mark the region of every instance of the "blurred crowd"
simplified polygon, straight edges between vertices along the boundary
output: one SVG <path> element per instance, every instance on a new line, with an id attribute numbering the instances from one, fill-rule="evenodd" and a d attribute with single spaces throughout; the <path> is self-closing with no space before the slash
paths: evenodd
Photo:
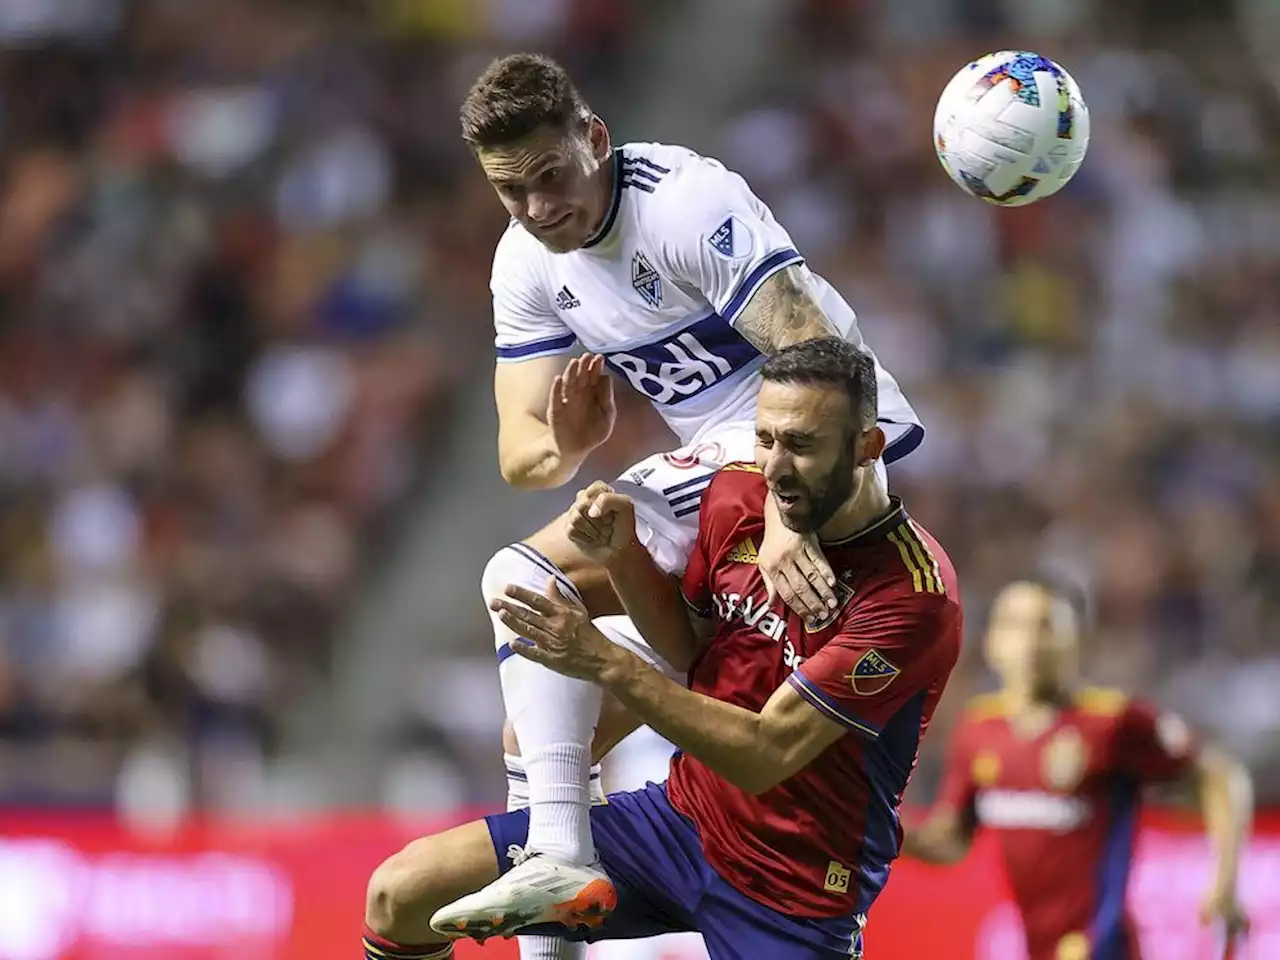
<path id="1" fill-rule="evenodd" d="M 454 390 L 487 356 L 487 274 L 492 243 L 503 222 L 474 178 L 458 179 L 467 158 L 457 139 L 455 105 L 470 75 L 498 48 L 520 43 L 607 51 L 613 22 L 587 4 L 496 4 L 489 18 L 466 2 L 350 4 L 171 0 L 16 3 L 0 1 L 0 800 L 20 805 L 101 804 L 145 794 L 148 806 L 214 802 L 275 748 L 281 716 L 324 675 L 339 618 L 407 498 L 430 485 L 433 462 L 421 454 L 448 432 Z"/>
<path id="2" fill-rule="evenodd" d="M 495 53 L 529 47 L 560 55 L 598 106 L 618 80 L 617 63 L 644 5 L 618 0 L 387 0 L 373 3 L 155 0 L 0 2 L 0 802 L 103 803 L 173 783 L 176 803 L 216 802 L 239 768 L 272 753 L 284 713 L 324 675 L 342 614 L 393 538 L 397 517 L 451 467 L 435 456 L 467 391 L 489 390 L 488 268 L 503 215 L 457 141 L 455 106 L 469 81 Z M 1092 678 L 1159 696 L 1244 755 L 1276 798 L 1280 791 L 1280 207 L 1275 194 L 1277 94 L 1228 6 L 1078 0 L 1012 4 L 986 0 L 782 0 L 790 27 L 718 136 L 720 156 L 767 200 L 809 258 L 855 305 L 868 340 L 917 406 L 930 433 L 924 446 L 891 472 L 891 484 L 948 548 L 962 576 L 974 639 L 994 589 L 1031 568 L 1050 566 L 1085 586 L 1094 620 L 1086 664 Z M 1072 71 L 1092 108 L 1093 146 L 1080 175 L 1058 198 L 1021 210 L 996 210 L 962 194 L 939 169 L 927 133 L 936 95 L 955 68 L 985 50 L 1032 43 Z M 621 393 L 620 427 L 592 467 L 605 476 L 670 440 L 651 412 Z M 990 684 L 972 641 L 920 766 L 924 797 L 963 695 Z"/>
<path id="3" fill-rule="evenodd" d="M 765 195 L 811 260 L 856 306 L 866 338 L 917 406 L 929 431 L 924 447 L 890 471 L 891 484 L 949 550 L 965 588 L 971 638 L 980 637 L 987 602 L 1001 583 L 1039 567 L 1076 581 L 1086 592 L 1094 624 L 1084 664 L 1090 679 L 1155 695 L 1240 752 L 1253 765 L 1271 798 L 1280 798 L 1280 432 L 1280 212 L 1274 174 L 1279 156 L 1277 95 L 1230 5 L 940 2 L 878 5 L 837 0 L 798 0 L 790 63 L 761 104 L 747 106 L 728 130 L 723 154 Z M 1071 70 L 1091 107 L 1092 147 L 1082 171 L 1060 196 L 1025 209 L 999 210 L 975 202 L 942 177 L 927 134 L 936 96 L 953 71 L 980 52 L 1032 44 Z M 962 694 L 990 685 L 973 641 L 920 771 L 926 792 Z"/>

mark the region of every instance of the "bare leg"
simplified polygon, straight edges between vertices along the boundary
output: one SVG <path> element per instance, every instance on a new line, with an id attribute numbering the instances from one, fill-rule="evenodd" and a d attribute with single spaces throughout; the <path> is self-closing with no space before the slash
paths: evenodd
<path id="1" fill-rule="evenodd" d="M 416 840 L 386 860 L 375 870 L 368 885 L 365 922 L 375 933 L 397 943 L 430 946 L 449 942 L 431 929 L 429 920 L 438 908 L 491 882 L 499 876 L 497 859 L 487 825 L 482 821 L 475 821 L 441 833 Z"/>

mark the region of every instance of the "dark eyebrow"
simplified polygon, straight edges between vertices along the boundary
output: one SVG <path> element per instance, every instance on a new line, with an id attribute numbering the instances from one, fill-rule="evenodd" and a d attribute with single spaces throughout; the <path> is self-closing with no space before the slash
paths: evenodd
<path id="1" fill-rule="evenodd" d="M 489 176 L 490 182 L 496 185 L 508 185 L 531 181 L 535 180 L 549 170 L 553 168 L 564 164 L 565 158 L 556 155 L 544 159 L 532 168 L 530 173 L 515 177 Z"/>
<path id="2" fill-rule="evenodd" d="M 800 442 L 811 442 L 816 438 L 817 434 L 811 431 L 784 430 L 776 432 L 758 428 L 756 432 L 758 437 L 767 437 L 779 440 L 788 444 L 794 444 Z"/>

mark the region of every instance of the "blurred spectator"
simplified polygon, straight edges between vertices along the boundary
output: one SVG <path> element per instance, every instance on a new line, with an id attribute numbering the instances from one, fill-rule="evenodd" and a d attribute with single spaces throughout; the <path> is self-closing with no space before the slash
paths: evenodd
<path id="1" fill-rule="evenodd" d="M 529 45 L 559 55 L 592 91 L 606 88 L 653 6 L 621 0 L 388 0 L 376 2 L 0 0 L 0 743 L 0 802 L 121 804 L 126 810 L 177 816 L 192 803 L 236 807 L 262 799 L 262 764 L 278 747 L 283 716 L 325 677 L 335 625 L 357 592 L 357 572 L 416 492 L 452 465 L 424 457 L 421 438 L 446 435 L 455 409 L 489 391 L 488 267 L 503 215 L 457 140 L 455 102 L 491 53 Z M 892 471 L 891 483 L 954 556 L 970 607 L 968 652 L 925 748 L 916 797 L 927 795 L 958 703 L 988 682 L 977 655 L 986 602 L 1001 583 L 1041 564 L 1056 567 L 1085 584 L 1097 617 L 1088 666 L 1094 678 L 1159 696 L 1247 757 L 1271 799 L 1280 798 L 1280 641 L 1280 206 L 1269 180 L 1279 144 L 1267 5 L 1249 3 L 1249 44 L 1228 5 L 970 0 L 778 0 L 791 34 L 771 39 L 772 70 L 726 78 L 743 109 L 716 133 L 721 158 L 750 179 L 812 261 L 856 306 L 867 338 L 916 403 L 930 431 L 925 446 Z M 1052 201 L 999 211 L 961 194 L 939 169 L 926 133 L 938 91 L 958 64 L 1014 39 L 1060 59 L 1078 79 L 1093 113 L 1092 150 L 1076 180 Z M 404 692 L 404 723 L 387 744 L 386 799 L 403 810 L 498 798 L 496 687 L 485 662 L 450 662 L 424 648 L 431 683 Z M 608 477 L 669 440 L 653 412 L 622 389 L 618 430 L 590 467 Z M 476 516 L 478 538 L 511 537 Z M 619 139 L 665 136 L 615 127 Z"/>
<path id="2" fill-rule="evenodd" d="M 0 803 L 122 803 L 129 811 L 181 813 L 189 804 L 239 805 L 261 793 L 262 762 L 276 747 L 281 716 L 325 674 L 333 628 L 352 595 L 363 544 L 424 478 L 418 438 L 447 429 L 452 391 L 485 356 L 488 258 L 502 215 L 481 191 L 455 188 L 468 157 L 457 139 L 453 99 L 443 96 L 497 41 L 551 47 L 580 35 L 608 44 L 620 21 L 589 5 L 394 2 L 369 7 L 316 2 L 57 2 L 0 4 L 0 423 Z"/>

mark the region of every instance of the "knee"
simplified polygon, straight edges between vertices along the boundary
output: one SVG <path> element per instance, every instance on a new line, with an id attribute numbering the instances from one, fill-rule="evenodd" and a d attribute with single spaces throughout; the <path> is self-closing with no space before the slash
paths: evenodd
<path id="1" fill-rule="evenodd" d="M 578 599 L 592 610 L 592 597 L 603 590 L 612 595 L 607 573 L 589 561 L 567 537 L 564 517 L 520 542 L 500 549 L 489 559 L 482 573 L 480 587 L 486 601 L 503 594 L 508 584 L 536 585 L 540 590 L 554 572 L 564 575 L 578 593 Z"/>
<path id="2" fill-rule="evenodd" d="M 558 532 L 553 524 L 521 542 L 500 548 L 487 562 L 481 577 L 481 590 L 486 599 L 502 595 L 507 585 L 513 582 L 526 583 L 532 575 L 536 582 L 543 583 L 553 568 L 573 580 L 576 570 L 585 560 L 562 532 Z"/>
<path id="3" fill-rule="evenodd" d="M 371 930 L 390 939 L 414 942 L 421 938 L 424 924 L 442 903 L 437 903 L 438 873 L 430 845 L 431 838 L 415 841 L 383 862 L 372 874 L 367 888 L 365 922 Z"/>

